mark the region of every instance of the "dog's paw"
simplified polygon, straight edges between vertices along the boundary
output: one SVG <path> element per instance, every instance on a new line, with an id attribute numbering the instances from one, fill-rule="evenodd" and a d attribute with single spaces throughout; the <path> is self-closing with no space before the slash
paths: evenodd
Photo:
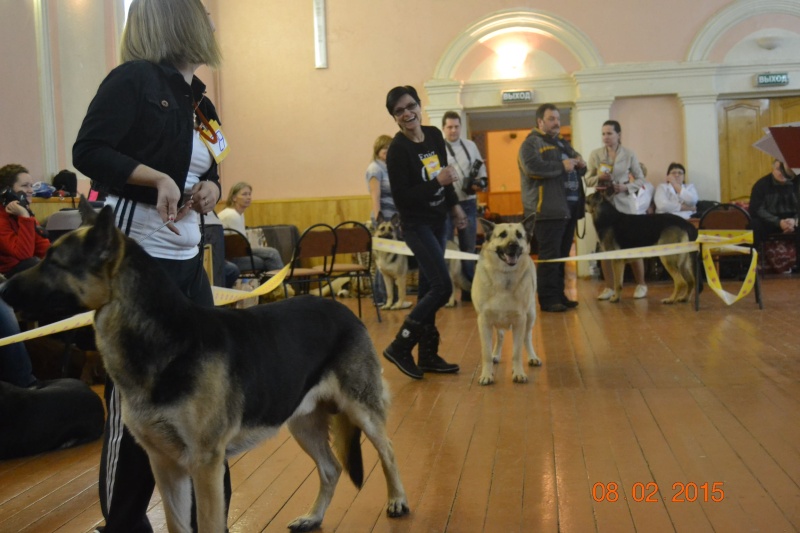
<path id="1" fill-rule="evenodd" d="M 479 379 L 479 384 L 483 386 L 493 384 L 494 382 L 494 378 L 492 374 L 482 374 L 480 378 Z"/>
<path id="2" fill-rule="evenodd" d="M 385 304 L 381 306 L 380 307 L 381 310 L 389 310 L 393 307 L 388 303 Z"/>
<path id="3" fill-rule="evenodd" d="M 538 357 L 528 358 L 528 365 L 531 366 L 542 366 L 542 362 Z"/>
<path id="4" fill-rule="evenodd" d="M 612 296 L 611 296 L 608 301 L 612 303 L 618 303 L 620 300 L 620 295 L 616 294 Z"/>
<path id="5" fill-rule="evenodd" d="M 526 383 L 528 382 L 528 378 L 526 374 L 521 372 L 515 372 L 512 372 L 512 381 L 515 383 Z"/>
<path id="6" fill-rule="evenodd" d="M 290 522 L 287 526 L 291 531 L 300 532 L 305 532 L 314 530 L 319 528 L 322 521 L 320 518 L 308 515 L 303 515 Z"/>
<path id="7" fill-rule="evenodd" d="M 406 501 L 405 498 L 399 498 L 397 499 L 392 499 L 388 502 L 387 507 L 387 515 L 390 517 L 395 518 L 409 514 L 410 510 Z"/>
<path id="8" fill-rule="evenodd" d="M 664 298 L 666 299 L 662 299 L 661 302 L 663 304 L 674 304 L 675 302 L 676 301 L 672 298 Z"/>
<path id="9" fill-rule="evenodd" d="M 452 308 L 456 306 L 456 300 L 453 298 L 451 298 L 445 305 L 446 308 Z"/>

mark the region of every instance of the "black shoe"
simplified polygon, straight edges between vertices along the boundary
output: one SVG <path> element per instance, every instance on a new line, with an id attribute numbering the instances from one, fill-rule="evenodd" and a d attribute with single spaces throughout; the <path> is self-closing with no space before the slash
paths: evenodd
<path id="1" fill-rule="evenodd" d="M 401 350 L 393 350 L 391 344 L 383 353 L 384 357 L 396 365 L 399 370 L 408 376 L 414 379 L 422 379 L 424 375 L 422 370 L 416 365 L 410 352 L 406 352 Z"/>
<path id="2" fill-rule="evenodd" d="M 565 312 L 568 307 L 561 303 L 555 303 L 553 304 L 540 304 L 541 311 L 546 312 Z"/>
<path id="3" fill-rule="evenodd" d="M 576 301 L 569 300 L 568 298 L 564 297 L 563 297 L 561 301 L 561 304 L 565 306 L 568 309 L 573 309 L 578 307 L 579 303 Z"/>
<path id="4" fill-rule="evenodd" d="M 445 360 L 438 355 L 433 355 L 419 361 L 419 367 L 423 372 L 434 373 L 458 373 L 460 369 L 459 365 L 446 362 Z"/>

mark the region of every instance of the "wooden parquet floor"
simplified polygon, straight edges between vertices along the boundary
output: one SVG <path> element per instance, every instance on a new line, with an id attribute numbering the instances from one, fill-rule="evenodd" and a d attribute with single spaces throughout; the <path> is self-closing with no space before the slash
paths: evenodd
<path id="1" fill-rule="evenodd" d="M 441 311 L 442 355 L 462 366 L 460 374 L 411 381 L 384 360 L 385 378 L 394 393 L 388 424 L 412 510 L 410 516 L 392 521 L 385 516 L 386 487 L 373 447 L 364 444 L 365 484 L 358 492 L 343 475 L 321 531 L 359 532 L 568 532 L 767 532 L 800 531 L 800 278 L 773 277 L 763 280 L 765 309 L 760 312 L 751 297 L 727 307 L 708 290 L 703 293 L 699 313 L 688 305 L 664 306 L 658 302 L 671 290 L 668 284 L 652 284 L 646 300 L 631 300 L 632 287 L 627 287 L 620 305 L 595 301 L 600 282 L 578 280 L 579 309 L 565 313 L 538 315 L 533 342 L 544 366 L 529 370 L 529 384 L 511 383 L 509 337 L 492 387 L 478 386 L 480 350 L 474 309 L 469 304 Z M 0 463 L 0 532 L 85 532 L 102 523 L 97 494 L 99 443 Z M 286 524 L 312 504 L 319 483 L 312 463 L 285 432 L 231 461 L 233 489 L 229 523 L 231 532 L 286 531 Z M 363 317 L 379 351 L 391 340 L 403 318 L 404 312 L 386 312 L 380 325 L 369 307 Z M 154 494 L 149 515 L 156 531 L 166 531 L 160 499 Z M 355 310 L 355 300 L 344 301 Z"/>

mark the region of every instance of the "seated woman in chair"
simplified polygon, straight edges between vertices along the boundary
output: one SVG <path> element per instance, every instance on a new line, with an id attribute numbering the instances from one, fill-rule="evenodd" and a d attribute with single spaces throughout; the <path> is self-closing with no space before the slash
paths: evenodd
<path id="1" fill-rule="evenodd" d="M 694 185 L 685 183 L 685 178 L 686 172 L 684 167 L 679 163 L 674 162 L 669 165 L 666 178 L 666 182 L 658 186 L 655 192 L 654 199 L 656 207 L 656 213 L 669 213 L 677 215 L 688 220 L 695 211 L 698 201 L 698 194 Z"/>
<path id="2" fill-rule="evenodd" d="M 246 236 L 246 232 L 244 212 L 250 206 L 252 199 L 252 186 L 244 182 L 239 182 L 231 188 L 226 201 L 226 207 L 218 215 L 225 229 L 232 229 Z M 257 247 L 251 246 L 254 265 L 251 265 L 249 257 L 231 258 L 239 269 L 248 270 L 252 268 L 258 270 L 278 270 L 284 266 L 280 254 L 276 249 L 268 247 Z"/>
<path id="3" fill-rule="evenodd" d="M 0 186 L 3 208 L 0 212 L 0 273 L 8 277 L 33 266 L 43 257 L 50 245 L 49 240 L 43 236 L 41 228 L 28 207 L 33 194 L 33 180 L 25 167 L 17 164 L 9 164 L 0 168 Z"/>

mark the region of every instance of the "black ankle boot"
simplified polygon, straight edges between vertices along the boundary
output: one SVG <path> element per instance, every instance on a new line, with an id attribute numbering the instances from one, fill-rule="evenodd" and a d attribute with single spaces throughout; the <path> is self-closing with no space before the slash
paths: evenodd
<path id="1" fill-rule="evenodd" d="M 421 335 L 422 325 L 418 322 L 408 318 L 404 322 L 394 341 L 383 352 L 384 357 L 396 365 L 401 372 L 414 379 L 423 379 L 423 371 L 416 365 L 412 354 L 412 350 L 419 340 Z"/>
<path id="2" fill-rule="evenodd" d="M 446 362 L 442 357 L 438 355 L 438 348 L 440 341 L 440 335 L 434 324 L 425 324 L 422 329 L 422 333 L 419 342 L 419 368 L 424 372 L 447 373 L 457 373 L 460 369 L 459 365 Z"/>

